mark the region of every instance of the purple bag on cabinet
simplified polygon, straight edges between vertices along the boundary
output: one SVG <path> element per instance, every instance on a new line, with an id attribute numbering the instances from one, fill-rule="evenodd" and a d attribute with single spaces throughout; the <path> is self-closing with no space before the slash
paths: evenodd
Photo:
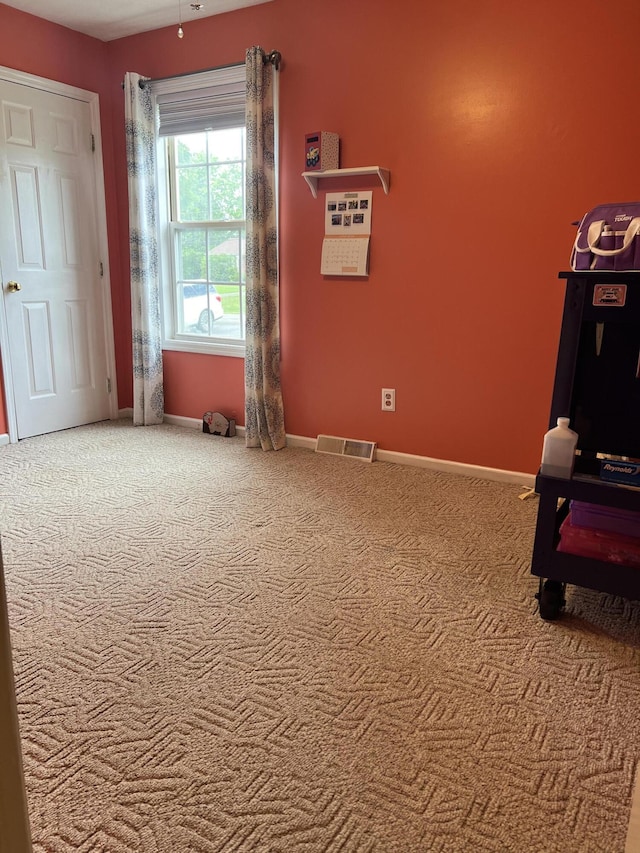
<path id="1" fill-rule="evenodd" d="M 571 257 L 571 268 L 575 271 L 595 270 L 604 271 L 640 271 L 640 202 L 599 205 L 586 214 L 580 222 Z"/>

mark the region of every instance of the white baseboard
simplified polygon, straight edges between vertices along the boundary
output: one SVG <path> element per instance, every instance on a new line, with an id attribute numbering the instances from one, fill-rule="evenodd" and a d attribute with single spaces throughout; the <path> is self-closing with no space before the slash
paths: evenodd
<path id="1" fill-rule="evenodd" d="M 173 425 L 202 430 L 202 419 L 198 419 L 168 414 L 165 413 L 164 418 L 164 422 Z"/>
<path id="2" fill-rule="evenodd" d="M 0 434 L 0 446 L 2 446 L 10 443 L 9 440 L 9 435 L 5 433 L 6 434 Z"/>
<path id="3" fill-rule="evenodd" d="M 123 408 L 118 410 L 118 418 L 133 418 L 133 407 L 128 408 Z"/>
<path id="4" fill-rule="evenodd" d="M 287 446 L 294 447 L 300 447 L 315 451 L 316 443 L 316 439 L 302 436 L 287 434 Z"/>
<path id="5" fill-rule="evenodd" d="M 455 473 L 478 478 L 516 484 L 532 488 L 535 484 L 535 475 L 498 469 L 410 454 L 394 451 L 376 449 L 375 460 L 417 467 L 428 468 L 444 472 Z M 311 450 L 315 449 L 316 439 L 301 436 L 287 435 L 287 446 L 305 447 Z"/>
<path id="6" fill-rule="evenodd" d="M 419 467 L 428 468 L 444 472 L 453 473 L 483 479 L 516 484 L 533 488 L 535 484 L 535 475 L 522 472 L 517 472 L 465 463 L 420 456 L 392 451 L 378 450 L 375 456 L 378 460 Z"/>
<path id="7" fill-rule="evenodd" d="M 166 414 L 164 416 L 164 422 L 173 425 L 189 428 L 194 428 L 202 431 L 202 418 L 198 419 Z M 245 428 L 242 426 L 236 426 L 236 433 L 239 435 L 244 436 L 245 432 Z"/>
<path id="8" fill-rule="evenodd" d="M 377 449 L 375 460 L 425 468 L 483 479 L 515 484 L 531 488 L 535 486 L 535 475 L 531 474 L 504 470 L 398 452 Z M 201 429 L 202 421 L 197 419 L 165 414 L 164 421 L 168 423 L 179 426 Z M 301 447 L 314 451 L 316 444 L 316 438 L 287 434 L 287 445 L 291 447 Z M 244 427 L 236 427 L 238 435 L 244 435 Z"/>

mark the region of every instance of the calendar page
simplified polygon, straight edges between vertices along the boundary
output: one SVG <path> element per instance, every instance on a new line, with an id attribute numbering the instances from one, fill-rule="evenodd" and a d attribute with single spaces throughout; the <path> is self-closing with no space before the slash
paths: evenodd
<path id="1" fill-rule="evenodd" d="M 368 275 L 368 262 L 371 227 L 372 191 L 361 192 L 327 193 L 325 204 L 325 235 L 322 248 L 321 275 L 345 275 L 364 276 Z"/>
<path id="2" fill-rule="evenodd" d="M 356 236 L 371 235 L 372 191 L 360 192 L 327 193 L 325 207 L 325 236 Z"/>
<path id="3" fill-rule="evenodd" d="M 355 275 L 360 276 L 367 275 L 368 269 L 369 236 L 365 235 L 357 237 L 325 237 L 323 242 L 321 264 L 321 275 Z"/>

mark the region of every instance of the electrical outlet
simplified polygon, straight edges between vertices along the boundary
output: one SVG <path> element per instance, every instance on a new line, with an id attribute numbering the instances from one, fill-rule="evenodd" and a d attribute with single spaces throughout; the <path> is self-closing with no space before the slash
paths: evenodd
<path id="1" fill-rule="evenodd" d="M 382 388 L 382 410 L 385 411 L 391 412 L 395 411 L 395 389 Z"/>

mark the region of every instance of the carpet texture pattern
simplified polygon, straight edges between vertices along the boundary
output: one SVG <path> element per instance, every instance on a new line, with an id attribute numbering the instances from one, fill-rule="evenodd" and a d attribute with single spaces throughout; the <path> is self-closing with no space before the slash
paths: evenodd
<path id="1" fill-rule="evenodd" d="M 381 462 L 370 464 L 288 448 L 274 454 L 245 449 L 242 438 L 226 439 L 175 426 L 134 427 L 126 419 L 48 435 L 0 448 L 0 519 L 30 815 L 36 853 L 264 853 L 390 853 L 464 851 L 495 853 L 622 853 L 640 745 L 640 610 L 637 603 L 570 587 L 566 616 L 556 624 L 539 618 L 530 564 L 537 500 L 521 501 L 519 487 Z"/>

